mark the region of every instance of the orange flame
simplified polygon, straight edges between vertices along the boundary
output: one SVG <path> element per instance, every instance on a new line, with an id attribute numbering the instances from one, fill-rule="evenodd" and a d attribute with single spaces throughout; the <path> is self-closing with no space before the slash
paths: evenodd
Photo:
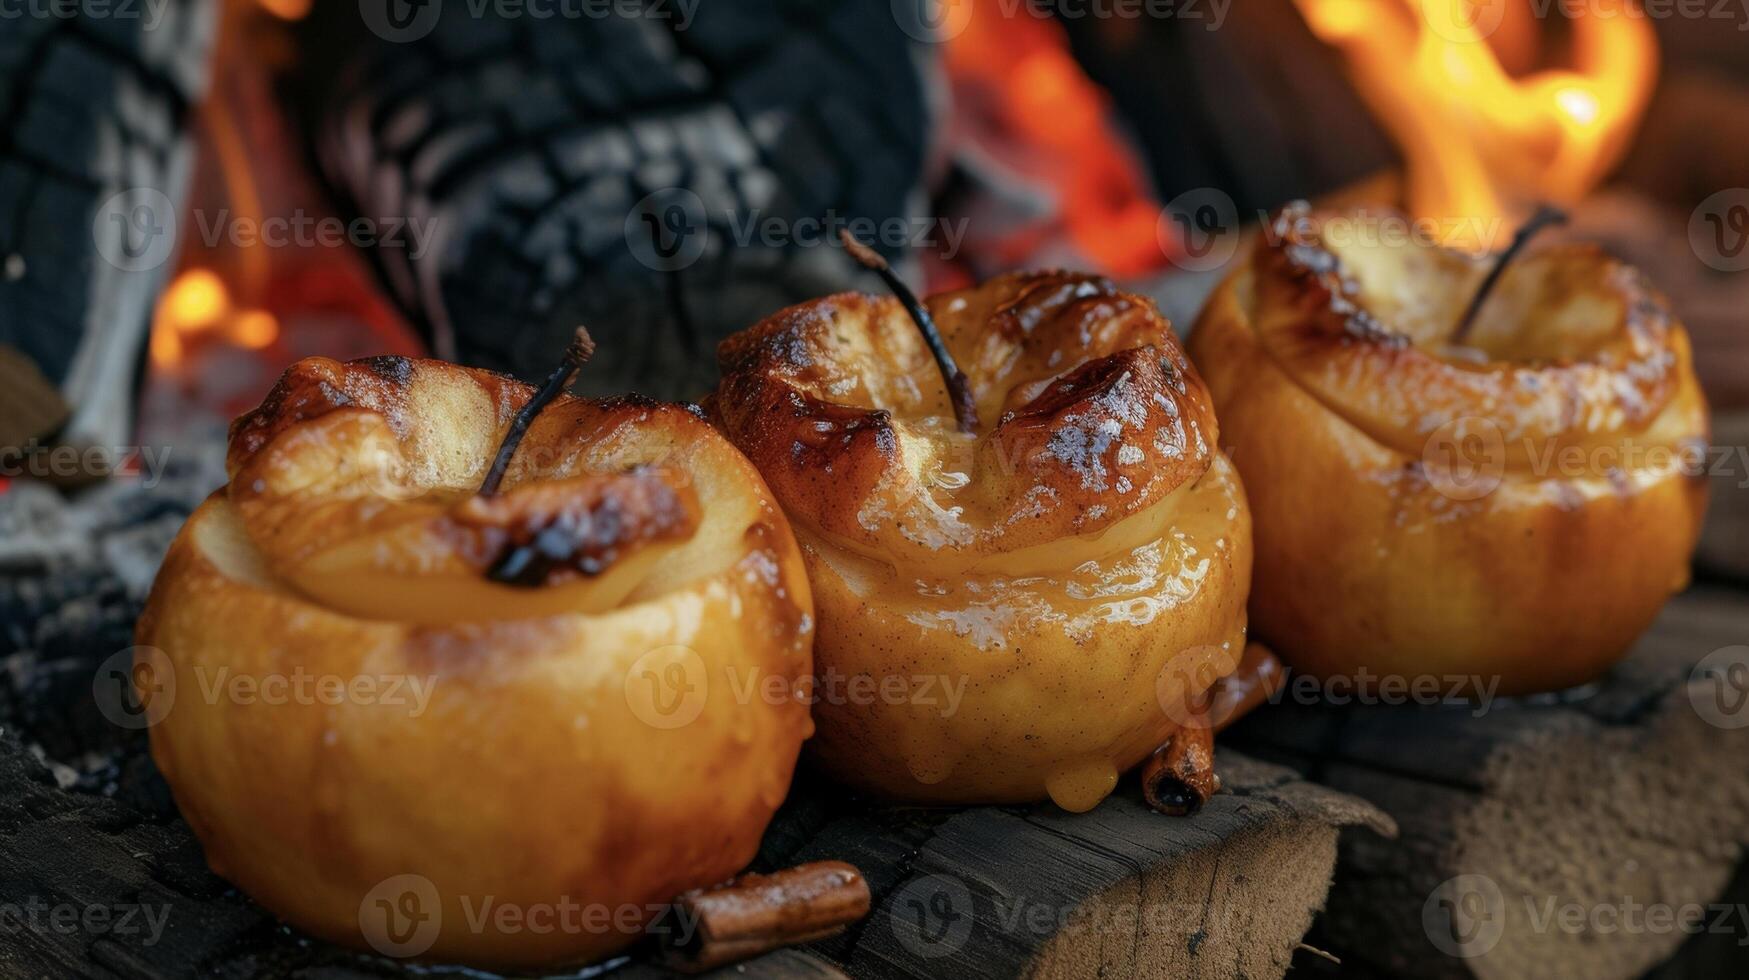
<path id="1" fill-rule="evenodd" d="M 1640 8 L 1623 5 L 1597 11 L 1571 4 L 1571 67 L 1513 76 L 1501 65 L 1500 52 L 1536 50 L 1539 29 L 1525 0 L 1295 0 L 1314 34 L 1341 50 L 1363 99 L 1396 139 L 1405 159 L 1407 208 L 1419 217 L 1453 221 L 1458 244 L 1474 247 L 1485 243 L 1467 239 L 1456 220 L 1511 218 L 1533 200 L 1572 205 L 1600 181 L 1623 154 L 1648 101 L 1659 58 L 1654 33 Z"/>
<path id="2" fill-rule="evenodd" d="M 1068 36 L 1061 26 L 1030 7 L 969 0 L 942 0 L 948 11 L 944 20 L 962 19 L 963 28 L 945 44 L 944 63 L 955 84 L 956 97 L 974 98 L 989 113 L 991 122 L 1012 136 L 1028 156 L 1031 169 L 1061 194 L 1059 213 L 1069 239 L 1080 253 L 1111 274 L 1133 276 L 1155 271 L 1165 260 L 1155 232 L 1161 207 L 1148 188 L 1141 163 L 1110 127 L 1106 93 L 1085 75 L 1069 49 Z M 1016 254 L 1001 258 L 1016 262 L 1025 254 L 1025 242 L 1014 242 Z"/>
<path id="3" fill-rule="evenodd" d="M 149 345 L 151 366 L 159 370 L 173 369 L 185 360 L 191 347 L 206 340 L 214 340 L 255 351 L 271 345 L 279 336 L 278 320 L 269 312 L 236 307 L 223 280 L 211 269 L 196 267 L 180 273 L 162 295 L 155 311 Z"/>

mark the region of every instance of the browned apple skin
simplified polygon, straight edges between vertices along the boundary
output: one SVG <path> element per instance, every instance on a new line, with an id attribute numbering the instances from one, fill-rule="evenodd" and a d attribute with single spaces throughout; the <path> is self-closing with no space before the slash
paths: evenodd
<path id="1" fill-rule="evenodd" d="M 1527 347 L 1550 356 L 1455 365 L 1409 335 L 1450 328 L 1481 276 L 1480 265 L 1445 251 L 1381 261 L 1404 276 L 1422 277 L 1397 294 L 1429 298 L 1429 309 L 1373 314 L 1367 287 L 1344 288 L 1345 271 L 1320 272 L 1319 244 L 1283 224 L 1276 233 L 1304 262 L 1267 244 L 1218 289 L 1199 318 L 1188 344 L 1221 413 L 1223 444 L 1244 477 L 1256 527 L 1256 564 L 1250 607 L 1255 634 L 1298 670 L 1322 676 L 1475 676 L 1509 694 L 1563 689 L 1595 679 L 1623 656 L 1672 594 L 1685 586 L 1705 504 L 1705 481 L 1671 467 L 1551 469 L 1546 452 L 1572 451 L 1602 462 L 1614 447 L 1652 447 L 1651 459 L 1697 458 L 1707 439 L 1706 407 L 1693 373 L 1687 335 L 1638 275 L 1591 249 L 1564 247 L 1520 260 L 1484 309 L 1474 336 L 1501 351 Z M 1477 460 L 1499 459 L 1499 468 L 1463 471 L 1454 485 L 1426 449 L 1444 425 L 1467 416 L 1486 420 L 1502 438 Z M 1562 335 L 1553 314 L 1596 300 L 1621 318 L 1587 339 Z M 1303 210 L 1283 221 L 1317 222 Z"/>
<path id="2" fill-rule="evenodd" d="M 699 417 L 679 407 L 632 400 L 594 402 L 565 398 L 542 415 L 528 435 L 528 455 L 595 457 L 567 473 L 650 457 L 683 472 L 701 503 L 697 532 L 620 607 L 599 614 L 560 614 L 433 626 L 339 614 L 288 588 L 270 574 L 227 487 L 198 508 L 173 544 L 138 627 L 138 643 L 160 649 L 175 674 L 177 697 L 151 731 L 152 752 L 215 870 L 288 922 L 319 937 L 366 949 L 359 907 L 376 884 L 403 873 L 428 878 L 441 900 L 441 933 L 421 958 L 519 970 L 597 960 L 631 944 L 653 911 L 682 891 L 726 880 L 753 858 L 767 821 L 784 796 L 810 720 L 805 702 L 791 697 L 737 697 L 731 681 L 768 680 L 781 694 L 803 685 L 811 667 L 812 599 L 789 526 L 751 465 Z M 233 473 L 280 438 L 337 408 L 360 409 L 364 370 L 386 377 L 385 399 L 362 408 L 392 416 L 398 428 L 439 433 L 458 473 L 478 474 L 529 388 L 507 379 L 429 360 L 364 365 L 306 361 L 289 371 L 285 388 L 304 386 L 312 398 L 275 396 L 271 418 L 252 416 L 238 427 Z M 323 703 L 242 703 L 215 686 L 223 671 L 242 677 L 404 678 L 428 684 L 429 704 L 421 714 L 382 698 Z M 567 902 L 609 910 L 608 926 L 546 930 L 469 925 L 489 897 L 499 908 L 554 909 Z M 636 684 L 640 673 L 677 666 L 706 687 L 676 709 L 697 716 L 672 728 Z M 449 394 L 423 402 L 420 393 L 437 387 Z"/>
<path id="3" fill-rule="evenodd" d="M 1238 476 L 1216 449 L 1218 430 L 1204 386 L 1153 304 L 1095 276 L 1042 272 L 1012 275 L 926 301 L 958 363 L 969 377 L 980 423 L 975 436 L 956 432 L 945 387 L 915 327 L 894 299 L 842 293 L 781 311 L 718 348 L 724 376 L 711 408 L 728 435 L 758 465 L 793 521 L 807 561 L 822 629 L 815 658 L 823 677 L 844 687 L 818 691 L 811 756 L 838 779 L 886 798 L 939 803 L 1025 802 L 1049 797 L 1068 810 L 1088 810 L 1179 726 L 1182 704 L 1234 669 L 1245 647 L 1245 599 L 1251 567 L 1250 522 Z M 963 685 L 959 702 L 949 707 L 941 682 Z"/>

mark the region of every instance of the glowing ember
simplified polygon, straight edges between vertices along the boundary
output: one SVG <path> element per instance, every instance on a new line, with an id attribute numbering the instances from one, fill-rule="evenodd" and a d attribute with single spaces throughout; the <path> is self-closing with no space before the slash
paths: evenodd
<path id="1" fill-rule="evenodd" d="M 1050 190 L 1057 199 L 1051 217 L 1061 228 L 1031 227 L 1009 237 L 994 259 L 1003 266 L 1027 264 L 1042 240 L 1061 233 L 1081 256 L 1109 273 L 1122 276 L 1142 275 L 1161 267 L 1165 260 L 1155 231 L 1161 208 L 1146 186 L 1141 165 L 1109 125 L 1106 95 L 1082 71 L 1069 49 L 1067 36 L 1059 24 L 1028 6 L 958 0 L 942 0 L 966 9 L 942 11 L 943 21 L 964 19 L 965 28 L 946 42 L 944 63 L 952 82 L 957 115 L 969 116 L 988 144 L 999 144 L 1003 160 Z"/>
<path id="2" fill-rule="evenodd" d="M 1295 0 L 1314 33 L 1343 52 L 1360 93 L 1397 142 L 1405 159 L 1408 208 L 1417 216 L 1437 219 L 1489 219 L 1518 217 L 1532 200 L 1572 205 L 1601 180 L 1621 156 L 1646 105 L 1657 69 L 1657 48 L 1652 29 L 1638 10 L 1574 10 L 1571 21 L 1571 67 L 1511 75 L 1500 61 L 1504 51 L 1516 62 L 1537 49 L 1539 27 L 1524 0 Z M 1456 245 L 1490 245 L 1464 236 L 1483 225 L 1450 220 Z"/>
<path id="3" fill-rule="evenodd" d="M 269 347 L 279 336 L 278 321 L 272 314 L 261 310 L 237 308 L 225 284 L 214 271 L 203 268 L 192 268 L 180 274 L 161 297 L 154 318 L 149 348 L 152 366 L 159 370 L 173 370 L 185 361 L 194 347 L 209 340 L 255 350 Z"/>

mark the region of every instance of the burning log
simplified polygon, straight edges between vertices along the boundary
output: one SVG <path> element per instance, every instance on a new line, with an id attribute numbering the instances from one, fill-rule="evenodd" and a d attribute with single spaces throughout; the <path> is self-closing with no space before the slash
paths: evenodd
<path id="1" fill-rule="evenodd" d="M 320 4 L 297 30 L 304 54 L 286 78 L 286 90 L 328 180 L 350 215 L 404 220 L 429 232 L 424 248 L 372 250 L 395 300 L 425 332 L 439 356 L 532 377 L 578 321 L 598 326 L 604 355 L 579 390 L 696 397 L 715 379 L 712 351 L 719 338 L 782 306 L 862 281 L 836 250 L 836 228 L 819 221 L 904 219 L 916 202 L 929 128 L 920 79 L 908 43 L 887 7 L 842 3 L 802 22 L 703 4 L 690 23 L 679 24 L 672 5 L 650 5 L 643 16 L 477 19 L 464 9 L 445 10 L 427 36 L 399 44 L 364 33 L 353 6 Z M 893 258 L 904 246 L 887 235 L 877 246 Z"/>
<path id="2" fill-rule="evenodd" d="M 79 446 L 116 446 L 126 441 L 133 415 L 134 381 L 150 313 L 177 243 L 176 212 L 194 158 L 187 128 L 191 105 L 202 92 L 216 4 L 206 0 L 166 3 L 162 18 L 113 16 L 101 32 L 66 16 L 9 16 L 0 41 L 0 87 L 11 102 L 0 143 L 0 274 L 0 349 L 10 362 L 3 376 L 9 389 L 37 372 L 58 391 L 65 411 L 45 411 L 15 432 L 9 424 L 4 435 L 11 448 L 35 438 Z"/>

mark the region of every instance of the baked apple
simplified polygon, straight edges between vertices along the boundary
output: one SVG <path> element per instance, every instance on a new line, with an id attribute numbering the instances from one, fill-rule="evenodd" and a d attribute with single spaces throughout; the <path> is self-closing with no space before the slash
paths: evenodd
<path id="1" fill-rule="evenodd" d="M 723 378 L 711 408 L 727 435 L 758 466 L 794 525 L 814 590 L 817 615 L 814 758 L 837 778 L 886 798 L 937 803 L 1007 803 L 1049 798 L 1068 811 L 1090 810 L 1192 714 L 1198 697 L 1237 665 L 1244 650 L 1251 549 L 1250 518 L 1237 474 L 1217 448 L 1218 429 L 1206 389 L 1153 304 L 1096 276 L 1043 272 L 1002 276 L 979 287 L 934 296 L 912 317 L 913 299 L 843 293 L 785 309 L 718 347 Z"/>
<path id="2" fill-rule="evenodd" d="M 1502 694 L 1559 689 L 1594 679 L 1624 654 L 1670 595 L 1685 585 L 1706 498 L 1697 463 L 1709 434 L 1685 330 L 1639 273 L 1590 246 L 1561 245 L 1532 252 L 1504 267 L 1479 305 L 1472 303 L 1491 271 L 1483 258 L 1440 248 L 1330 232 L 1356 225 L 1298 204 L 1283 211 L 1207 304 L 1188 343 L 1221 415 L 1224 445 L 1245 479 L 1256 525 L 1257 551 L 1251 613 L 1259 637 L 1295 668 L 1320 675 L 1497 677 Z"/>
<path id="3" fill-rule="evenodd" d="M 680 892 L 728 879 L 752 858 L 766 823 L 785 795 L 800 746 L 811 728 L 805 696 L 736 698 L 730 683 L 781 679 L 760 689 L 805 692 L 813 633 L 810 592 L 788 523 L 749 463 L 692 410 L 638 399 L 580 400 L 561 395 L 537 415 L 485 493 L 475 492 L 508 429 L 525 420 L 533 388 L 502 376 L 434 361 L 381 358 L 344 363 L 312 357 L 291 366 L 262 405 L 232 425 L 227 485 L 193 513 L 168 553 L 137 632 L 140 644 L 161 649 L 183 693 L 151 732 L 152 752 L 215 869 L 298 928 L 357 946 L 373 887 L 403 874 L 422 877 L 441 907 L 420 910 L 442 926 L 425 955 L 487 966 L 525 968 L 596 959 L 635 941 L 647 919 Z M 265 692 L 267 677 L 373 682 L 345 697 L 233 698 L 228 676 Z M 427 691 L 427 704 L 382 695 L 398 680 Z"/>

